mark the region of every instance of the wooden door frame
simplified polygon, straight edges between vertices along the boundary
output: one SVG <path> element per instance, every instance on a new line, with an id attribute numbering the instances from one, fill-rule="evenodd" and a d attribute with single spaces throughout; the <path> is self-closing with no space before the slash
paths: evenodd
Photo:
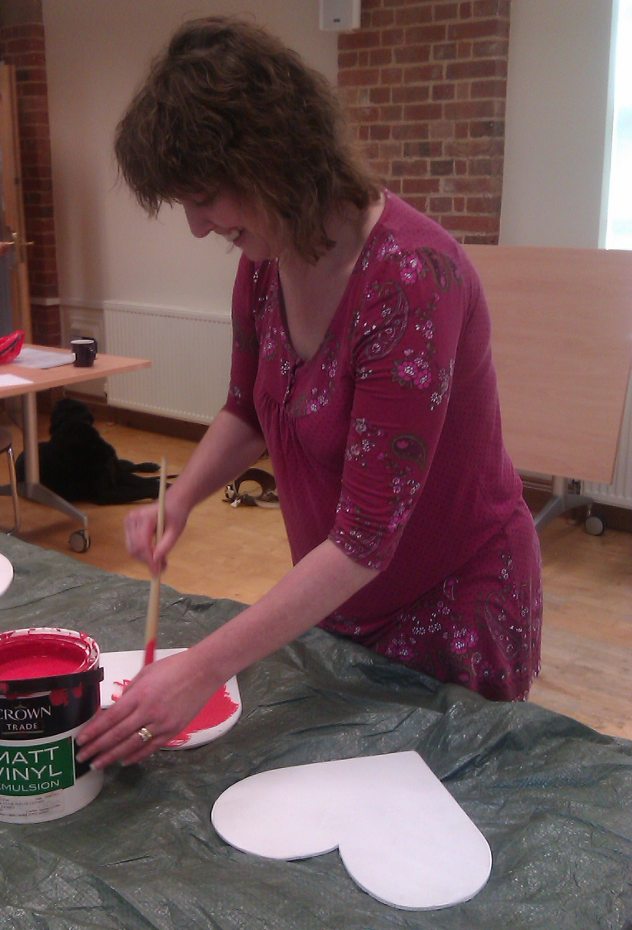
<path id="1" fill-rule="evenodd" d="M 14 65 L 0 61 L 0 149 L 2 157 L 2 189 L 4 209 L 2 238 L 12 238 L 15 245 L 15 262 L 11 272 L 11 296 L 14 328 L 24 330 L 28 342 L 32 341 L 31 311 L 28 276 L 27 246 L 21 173 L 20 145 L 17 112 L 17 92 Z"/>

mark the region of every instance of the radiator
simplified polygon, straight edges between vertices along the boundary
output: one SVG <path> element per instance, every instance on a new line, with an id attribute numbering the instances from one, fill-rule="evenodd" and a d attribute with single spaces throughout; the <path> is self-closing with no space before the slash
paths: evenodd
<path id="1" fill-rule="evenodd" d="M 106 351 L 110 354 L 151 359 L 151 368 L 110 378 L 108 382 L 108 402 L 114 406 L 202 423 L 209 423 L 225 403 L 229 380 L 231 355 L 231 323 L 228 317 L 175 308 L 159 308 L 138 304 L 128 304 L 106 301 L 104 305 Z"/>
<path id="2" fill-rule="evenodd" d="M 632 379 L 629 386 L 623 419 L 613 483 L 609 485 L 600 483 L 586 481 L 582 482 L 582 490 L 585 495 L 596 501 L 616 506 L 632 509 Z"/>

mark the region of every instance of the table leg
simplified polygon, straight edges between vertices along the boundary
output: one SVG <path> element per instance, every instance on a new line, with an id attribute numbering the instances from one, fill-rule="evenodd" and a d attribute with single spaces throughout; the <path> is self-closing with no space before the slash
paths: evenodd
<path id="1" fill-rule="evenodd" d="M 535 516 L 534 521 L 538 533 L 556 517 L 571 510 L 584 506 L 589 506 L 593 503 L 592 499 L 581 494 L 579 483 L 572 483 L 566 478 L 559 476 L 553 476 L 552 487 L 552 496 L 539 513 Z"/>
<path id="2" fill-rule="evenodd" d="M 37 405 L 35 393 L 27 393 L 22 396 L 23 429 L 25 474 L 25 480 L 26 488 L 39 484 L 40 475 L 39 468 Z"/>
<path id="3" fill-rule="evenodd" d="M 32 501 L 46 505 L 63 513 L 81 522 L 85 530 L 88 531 L 88 518 L 85 513 L 40 483 L 32 484 L 24 483 L 17 485 L 22 496 Z"/>

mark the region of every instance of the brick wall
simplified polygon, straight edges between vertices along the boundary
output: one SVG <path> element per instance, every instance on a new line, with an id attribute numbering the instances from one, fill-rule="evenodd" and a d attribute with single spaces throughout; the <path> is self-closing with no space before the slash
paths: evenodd
<path id="1" fill-rule="evenodd" d="M 354 130 L 363 144 L 371 164 L 391 190 L 434 219 L 463 243 L 498 243 L 502 181 L 510 0 L 362 0 L 362 25 L 359 31 L 339 35 L 339 85 Z"/>
<path id="2" fill-rule="evenodd" d="M 18 114 L 26 231 L 27 240 L 35 243 L 27 250 L 33 333 L 33 342 L 46 345 L 61 345 L 61 335 L 53 208 L 51 164 L 44 31 L 43 23 L 38 22 L 6 26 L 0 30 L 0 57 L 15 66 L 18 102 Z"/>

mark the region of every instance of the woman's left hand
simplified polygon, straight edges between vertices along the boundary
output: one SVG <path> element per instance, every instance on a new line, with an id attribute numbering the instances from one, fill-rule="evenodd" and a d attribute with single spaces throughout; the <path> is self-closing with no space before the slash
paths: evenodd
<path id="1" fill-rule="evenodd" d="M 215 681 L 212 674 L 202 667 L 196 652 L 191 649 L 157 661 L 144 667 L 125 689 L 121 697 L 110 707 L 99 710 L 78 734 L 76 741 L 81 748 L 77 758 L 79 762 L 90 760 L 95 769 L 100 769 L 118 760 L 127 765 L 142 760 L 178 735 L 202 709 L 210 698 L 225 682 Z"/>

